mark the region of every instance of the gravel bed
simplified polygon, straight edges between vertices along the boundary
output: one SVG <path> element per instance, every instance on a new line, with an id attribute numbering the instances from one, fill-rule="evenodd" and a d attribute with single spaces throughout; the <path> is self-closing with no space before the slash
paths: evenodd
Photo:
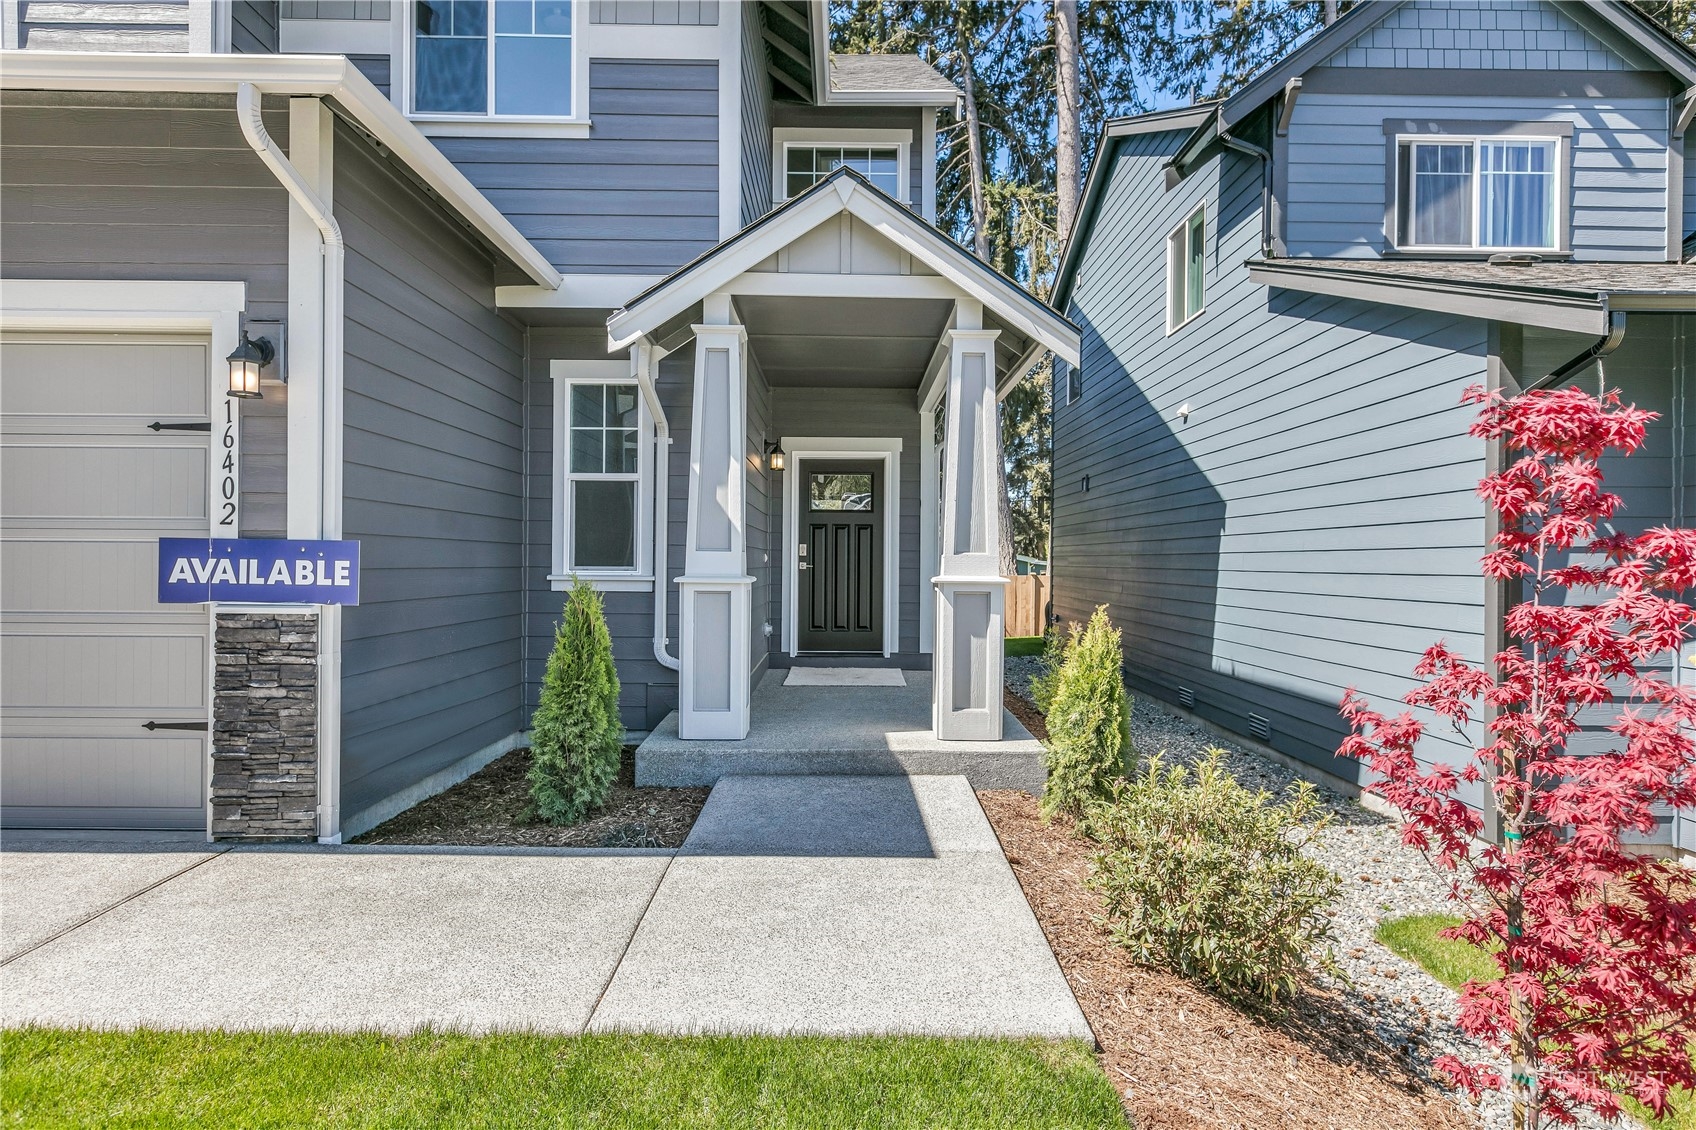
<path id="1" fill-rule="evenodd" d="M 1398 824 L 1321 785 L 1317 795 L 1333 819 L 1309 854 L 1340 876 L 1343 891 L 1332 923 L 1341 978 L 1325 978 L 1352 1001 L 1379 1037 L 1425 1077 L 1436 1079 L 1429 1065 L 1436 1057 L 1450 1053 L 1472 1063 L 1487 1058 L 1482 1047 L 1454 1027 L 1459 996 L 1413 964 L 1375 941 L 1376 927 L 1383 919 L 1423 913 L 1456 913 L 1446 897 L 1450 881 L 1439 876 L 1419 853 L 1401 844 Z M 1168 761 L 1192 761 L 1212 746 L 1225 750 L 1227 768 L 1243 784 L 1278 794 L 1302 778 L 1293 770 L 1139 697 L 1134 700 L 1131 723 L 1132 745 L 1141 754 L 1162 753 Z M 1006 685 L 1028 699 L 1028 681 L 1043 669 L 1040 657 L 1019 657 L 1006 660 Z M 1486 1095 L 1478 1109 L 1484 1130 L 1508 1130 L 1511 1109 L 1504 1095 Z M 1579 1119 L 1582 1130 L 1638 1130 L 1639 1123 L 1627 1117 L 1611 1123 L 1589 1115 Z"/>

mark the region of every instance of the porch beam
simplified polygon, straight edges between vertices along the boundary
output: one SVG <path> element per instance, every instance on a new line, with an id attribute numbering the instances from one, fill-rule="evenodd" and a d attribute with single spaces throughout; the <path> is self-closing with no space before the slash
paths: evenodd
<path id="1" fill-rule="evenodd" d="M 732 294 L 754 296 L 795 296 L 861 298 L 938 299 L 953 300 L 959 296 L 960 288 L 939 276 L 919 275 L 856 274 L 749 271 L 734 280 L 724 288 Z"/>
<path id="2" fill-rule="evenodd" d="M 679 734 L 681 738 L 740 740 L 748 735 L 751 682 L 751 587 L 755 579 L 747 574 L 745 551 L 745 479 L 741 462 L 745 448 L 747 360 L 745 329 L 738 323 L 728 294 L 709 294 L 703 304 L 703 323 L 693 326 L 695 358 L 686 539 L 685 574 L 679 578 L 681 624 L 679 698 Z"/>
<path id="3" fill-rule="evenodd" d="M 1000 740 L 1002 733 L 1003 635 L 1006 579 L 999 574 L 999 513 L 995 467 L 1001 455 L 995 382 L 995 346 L 999 331 L 982 329 L 982 304 L 972 299 L 957 301 L 953 327 L 945 333 L 949 350 L 939 575 L 933 580 L 936 590 L 936 620 L 933 653 L 933 716 L 937 736 L 944 740 Z"/>

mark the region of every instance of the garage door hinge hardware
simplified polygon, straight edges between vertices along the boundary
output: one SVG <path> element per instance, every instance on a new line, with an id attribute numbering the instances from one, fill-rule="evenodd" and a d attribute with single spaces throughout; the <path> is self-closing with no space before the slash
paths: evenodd
<path id="1" fill-rule="evenodd" d="M 150 720 L 142 725 L 148 731 L 162 730 L 208 731 L 210 725 L 206 722 L 159 722 Z"/>
<path id="2" fill-rule="evenodd" d="M 164 430 L 183 431 L 201 431 L 210 432 L 212 424 L 208 421 L 202 422 L 168 423 L 155 421 L 146 426 L 156 432 Z"/>

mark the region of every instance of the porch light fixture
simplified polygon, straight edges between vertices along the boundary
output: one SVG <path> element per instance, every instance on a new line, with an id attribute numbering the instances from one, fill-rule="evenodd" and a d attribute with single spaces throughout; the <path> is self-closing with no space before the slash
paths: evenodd
<path id="1" fill-rule="evenodd" d="M 265 366 L 270 364 L 275 354 L 271 343 L 267 338 L 251 339 L 244 327 L 241 333 L 241 342 L 227 357 L 229 368 L 229 384 L 227 396 L 246 399 L 262 398 L 260 387 L 260 375 Z"/>
<path id="2" fill-rule="evenodd" d="M 772 442 L 767 444 L 766 451 L 769 469 L 775 471 L 781 471 L 785 469 L 785 455 L 778 443 Z"/>

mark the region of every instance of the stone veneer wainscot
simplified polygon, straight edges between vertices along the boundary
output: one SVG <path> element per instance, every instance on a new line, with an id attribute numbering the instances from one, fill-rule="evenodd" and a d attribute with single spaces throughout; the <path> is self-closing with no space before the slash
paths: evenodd
<path id="1" fill-rule="evenodd" d="M 317 618 L 314 614 L 219 614 L 216 619 L 216 673 L 212 743 L 212 837 L 219 840 L 312 840 L 316 837 L 318 794 L 317 713 L 318 709 Z"/>

